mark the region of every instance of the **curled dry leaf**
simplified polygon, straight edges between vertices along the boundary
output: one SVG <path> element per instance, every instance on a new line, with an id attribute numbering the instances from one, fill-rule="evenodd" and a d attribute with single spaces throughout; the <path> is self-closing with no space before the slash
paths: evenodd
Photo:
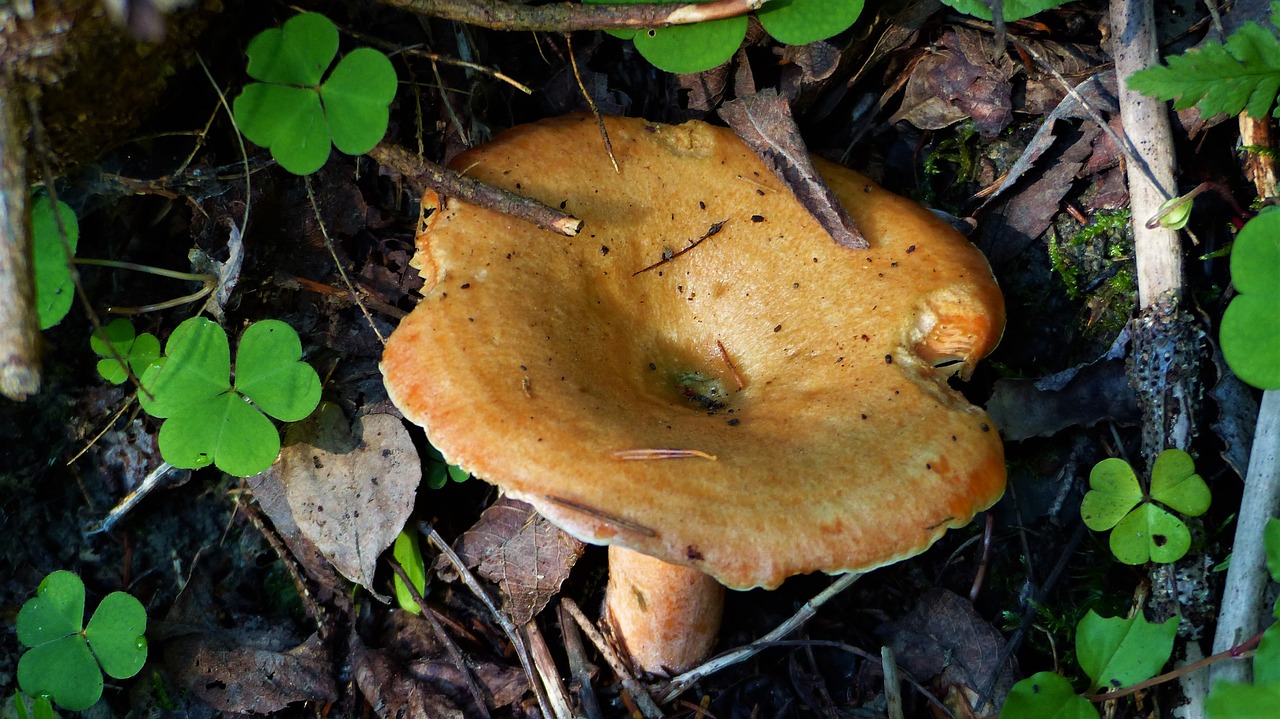
<path id="1" fill-rule="evenodd" d="M 304 535 L 313 542 L 339 572 L 387 602 L 372 589 L 376 560 L 390 546 L 412 512 L 417 487 L 421 479 L 421 463 L 409 435 L 397 417 L 385 414 L 367 415 L 358 423 L 362 426 L 361 441 L 345 448 L 335 437 L 345 429 L 340 412 L 319 413 L 320 419 L 310 425 L 312 432 L 309 441 L 288 446 L 280 453 L 280 474 L 295 521 Z"/>
<path id="2" fill-rule="evenodd" d="M 457 552 L 468 566 L 477 568 L 480 575 L 499 584 L 502 591 L 504 609 L 517 624 L 524 624 L 537 615 L 556 594 L 584 549 L 583 544 L 547 521 L 528 504 L 504 497 L 483 512 L 479 520 L 458 540 Z"/>

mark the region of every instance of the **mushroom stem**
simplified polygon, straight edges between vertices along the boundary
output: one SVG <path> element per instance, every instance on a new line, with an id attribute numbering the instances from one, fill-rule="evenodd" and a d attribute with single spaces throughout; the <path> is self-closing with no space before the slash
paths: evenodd
<path id="1" fill-rule="evenodd" d="M 630 657 L 636 669 L 644 672 L 672 674 L 689 669 L 706 656 L 715 644 L 723 610 L 725 588 L 712 577 L 698 570 L 671 564 L 631 550 L 611 545 L 609 549 L 610 574 L 606 592 L 604 613 L 617 641 Z"/>

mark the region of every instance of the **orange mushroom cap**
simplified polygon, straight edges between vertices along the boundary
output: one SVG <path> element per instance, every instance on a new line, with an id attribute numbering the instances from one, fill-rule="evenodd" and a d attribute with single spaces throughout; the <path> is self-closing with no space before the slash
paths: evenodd
<path id="1" fill-rule="evenodd" d="M 419 236 L 416 263 L 427 281 L 423 300 L 393 333 L 381 362 L 388 393 L 408 419 L 423 426 L 444 457 L 533 505 L 553 522 L 586 542 L 620 545 L 705 572 L 731 588 L 773 587 L 795 573 L 863 571 L 914 555 L 1000 498 L 1006 481 L 1002 445 L 990 418 L 948 386 L 947 376 L 967 373 L 997 344 L 1004 325 L 1003 301 L 984 257 L 962 236 L 915 203 L 882 190 L 858 173 L 818 160 L 817 166 L 870 242 L 869 251 L 838 247 L 751 151 L 729 130 L 695 122 L 673 127 L 624 117 L 605 119 L 621 173 L 602 150 L 593 117 L 574 115 L 515 128 L 452 163 L 476 178 L 563 208 L 587 222 L 581 236 L 566 238 L 495 212 L 451 201 Z M 661 458 L 650 450 L 674 450 L 677 458 Z"/>

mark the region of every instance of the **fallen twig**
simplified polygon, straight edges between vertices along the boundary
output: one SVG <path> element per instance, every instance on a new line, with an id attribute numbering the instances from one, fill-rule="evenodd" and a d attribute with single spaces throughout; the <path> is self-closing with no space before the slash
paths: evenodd
<path id="1" fill-rule="evenodd" d="M 856 581 L 862 573 L 850 573 L 839 577 L 829 586 L 804 605 L 791 617 L 760 639 L 750 644 L 714 657 L 703 664 L 672 679 L 659 693 L 660 701 L 664 703 L 671 701 L 693 684 L 714 673 L 748 659 L 779 640 L 783 639 L 799 629 L 816 614 L 816 610 Z"/>
<path id="2" fill-rule="evenodd" d="M 597 5 L 570 3 L 555 3 L 544 5 L 527 5 L 499 0 L 480 2 L 473 0 L 382 0 L 383 4 L 419 14 L 466 23 L 495 30 L 562 32 L 585 30 L 662 27 L 739 16 L 763 6 L 766 0 L 715 0 L 703 3 L 671 4 Z"/>
<path id="3" fill-rule="evenodd" d="M 565 608 L 592 643 L 596 646 L 619 679 L 627 693 L 632 697 L 645 719 L 662 719 L 664 715 L 647 691 L 632 675 L 618 655 L 572 599 L 566 597 L 561 599 L 561 605 Z"/>
<path id="4" fill-rule="evenodd" d="M 433 527 L 420 520 L 417 524 L 419 532 L 444 556 L 467 587 L 486 607 L 498 623 L 513 645 L 518 659 L 534 692 L 544 716 L 553 716 L 548 698 L 534 669 L 527 646 L 520 631 L 506 615 L 500 611 L 472 573 L 448 544 Z"/>
<path id="5" fill-rule="evenodd" d="M 414 189 L 420 193 L 430 188 L 443 195 L 532 222 L 538 226 L 571 237 L 577 235 L 583 227 L 582 220 L 530 198 L 516 194 L 463 175 L 416 156 L 406 149 L 395 144 L 383 142 L 375 147 L 367 154 L 375 161 L 404 175 Z"/>

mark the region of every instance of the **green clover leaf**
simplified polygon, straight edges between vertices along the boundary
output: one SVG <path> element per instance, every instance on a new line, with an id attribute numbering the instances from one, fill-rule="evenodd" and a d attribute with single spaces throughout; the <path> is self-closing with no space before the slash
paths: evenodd
<path id="1" fill-rule="evenodd" d="M 1131 685 L 1153 677 L 1170 658 L 1179 620 L 1177 616 L 1159 624 L 1149 623 L 1140 614 L 1127 618 L 1104 618 L 1090 610 L 1077 626 L 1076 649 L 1080 666 L 1091 679 L 1093 688 L 1113 689 Z"/>
<path id="2" fill-rule="evenodd" d="M 1098 713 L 1090 702 L 1075 692 L 1066 678 L 1053 672 L 1043 671 L 1017 682 L 1009 693 L 999 715 L 1000 719 L 1098 719 Z"/>
<path id="3" fill-rule="evenodd" d="M 101 602 L 86 628 L 82 628 L 85 602 L 84 585 L 77 575 L 66 571 L 55 571 L 42 580 L 35 597 L 24 604 L 18 615 L 17 630 L 19 641 L 31 648 L 19 659 L 18 680 L 23 691 L 34 696 L 48 694 L 59 706 L 71 711 L 83 711 L 97 702 L 103 690 L 103 671 L 114 678 L 125 679 L 136 675 L 145 663 L 147 654 L 145 609 L 137 599 L 123 592 L 111 593 Z"/>
<path id="4" fill-rule="evenodd" d="M 448 463 L 438 449 L 428 444 L 425 455 L 426 462 L 425 483 L 429 489 L 441 489 L 451 480 L 456 483 L 463 482 L 470 478 L 470 473 L 455 465 Z"/>
<path id="5" fill-rule="evenodd" d="M 35 283 L 36 305 L 40 329 L 48 329 L 61 321 L 69 311 L 74 297 L 74 284 L 71 277 L 71 272 L 58 224 L 58 218 L 66 235 L 66 242 L 73 255 L 77 247 L 79 235 L 77 218 L 69 206 L 59 200 L 56 220 L 53 204 L 46 194 L 35 195 L 31 209 L 32 216 L 33 272 Z"/>
<path id="6" fill-rule="evenodd" d="M 1211 500 L 1211 493 L 1204 481 L 1195 471 L 1194 460 L 1186 451 L 1175 449 L 1169 449 L 1162 452 L 1157 458 L 1152 469 L 1151 498 L 1187 516 L 1200 516 L 1208 510 Z"/>
<path id="7" fill-rule="evenodd" d="M 1230 264 L 1232 280 L 1240 294 L 1232 299 L 1223 316 L 1220 331 L 1220 341 L 1225 360 L 1235 374 L 1246 383 L 1262 389 L 1280 389 L 1280 208 L 1269 207 L 1250 220 L 1238 234 L 1232 249 Z"/>
<path id="8" fill-rule="evenodd" d="M 1151 561 L 1159 563 L 1172 563 L 1184 556 L 1190 547 L 1191 538 L 1189 530 L 1182 521 L 1162 508 L 1150 503 L 1143 503 L 1123 518 L 1112 531 L 1109 544 L 1114 556 L 1125 564 L 1136 565 Z"/>
<path id="9" fill-rule="evenodd" d="M 1181 558 L 1190 549 L 1191 535 L 1184 522 L 1163 508 L 1149 502 L 1129 464 L 1117 458 L 1110 458 L 1097 463 L 1090 474 L 1090 491 L 1086 493 L 1081 505 L 1082 520 L 1093 531 L 1112 530 L 1109 542 L 1111 550 L 1119 561 L 1133 565 L 1148 562 L 1171 563 Z M 1188 516 L 1198 516 L 1207 511 L 1211 498 L 1210 490 L 1195 470 L 1192 457 L 1182 450 L 1170 449 L 1159 454 L 1153 466 L 1150 498 Z"/>
<path id="10" fill-rule="evenodd" d="M 1128 463 L 1118 458 L 1107 458 L 1096 464 L 1090 474 L 1090 488 L 1082 502 L 1082 518 L 1087 527 L 1095 531 L 1105 531 L 1116 526 L 1120 520 L 1142 501 L 1144 496 L 1134 472 Z"/>
<path id="11" fill-rule="evenodd" d="M 1003 7 L 1003 18 L 1005 22 L 1012 22 L 1065 4 L 1071 0 L 1004 0 Z M 991 7 L 985 0 L 943 0 L 943 3 L 967 14 L 989 21 L 993 19 Z"/>
<path id="12" fill-rule="evenodd" d="M 245 330 L 236 355 L 236 386 L 230 384 L 230 347 L 224 330 L 209 319 L 198 317 L 184 321 L 171 336 L 166 347 L 166 356 L 143 373 L 142 382 L 145 392 L 139 394 L 143 408 L 152 415 L 167 419 L 160 431 L 158 441 L 163 458 L 178 468 L 198 468 L 212 464 L 234 476 L 249 476 L 267 469 L 280 451 L 279 433 L 264 412 L 283 421 L 298 421 L 316 408 L 321 391 L 318 375 L 301 358 L 301 342 L 289 325 L 272 319 L 256 323 Z"/>
<path id="13" fill-rule="evenodd" d="M 321 14 L 304 13 L 291 18 L 282 28 L 265 30 L 252 40 L 247 49 L 249 75 L 260 82 L 248 84 L 234 102 L 233 111 L 238 127 L 250 141 L 267 148 L 284 169 L 303 176 L 318 170 L 328 158 L 333 145 L 346 154 L 363 154 L 373 148 L 386 132 L 389 115 L 388 107 L 395 94 L 398 80 L 393 66 L 384 54 L 369 48 L 360 48 L 343 57 L 322 84 L 324 75 L 337 53 L 339 37 L 335 25 Z"/>
<path id="14" fill-rule="evenodd" d="M 148 367 L 159 359 L 161 351 L 160 342 L 155 336 L 149 333 L 137 335 L 132 323 L 124 318 L 118 318 L 103 327 L 100 333 L 95 331 L 90 337 L 90 345 L 95 353 L 104 358 L 98 362 L 97 369 L 100 375 L 112 384 L 120 384 L 129 377 L 125 367 L 113 354 L 112 347 L 118 356 L 124 360 L 137 377 L 141 377 Z"/>
<path id="15" fill-rule="evenodd" d="M 790 45 L 802 45 L 829 38 L 849 28 L 860 15 L 864 6 L 863 0 L 771 0 L 755 14 L 768 33 L 779 42 Z"/>

